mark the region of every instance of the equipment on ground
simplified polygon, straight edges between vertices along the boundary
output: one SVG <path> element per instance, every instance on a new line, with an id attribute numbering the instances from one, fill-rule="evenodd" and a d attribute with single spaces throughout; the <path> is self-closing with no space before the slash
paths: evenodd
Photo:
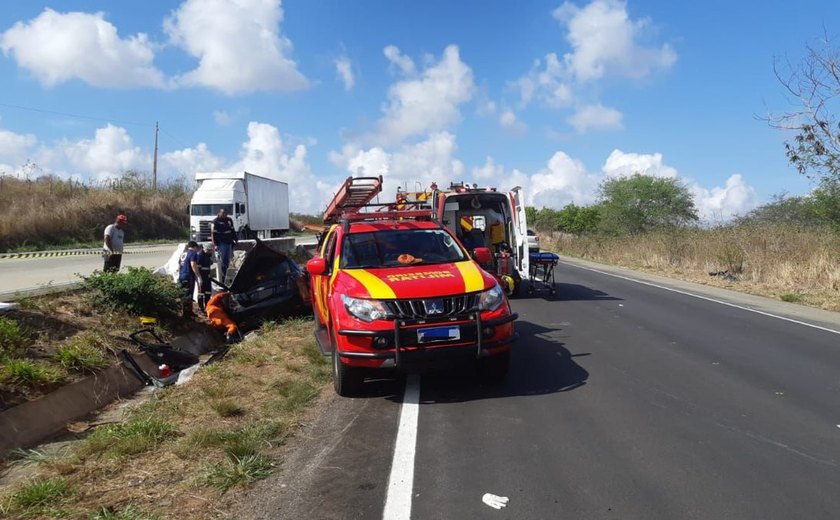
<path id="1" fill-rule="evenodd" d="M 554 297 L 556 293 L 554 271 L 559 259 L 557 254 L 549 252 L 534 252 L 529 255 L 530 265 L 528 295 L 542 292 L 547 293 L 550 297 Z"/>

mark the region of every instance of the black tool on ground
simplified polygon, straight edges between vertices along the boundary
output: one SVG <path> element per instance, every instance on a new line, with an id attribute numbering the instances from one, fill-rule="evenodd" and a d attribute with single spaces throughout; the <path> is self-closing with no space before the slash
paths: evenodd
<path id="1" fill-rule="evenodd" d="M 180 350 L 165 342 L 150 328 L 146 328 L 135 332 L 129 335 L 130 339 L 157 364 L 167 364 L 176 372 L 199 363 L 199 357 L 192 353 Z M 147 342 L 141 337 L 145 334 L 150 334 L 158 343 Z"/>
<path id="2" fill-rule="evenodd" d="M 529 281 L 528 294 L 532 294 L 535 292 L 547 292 L 550 298 L 555 296 L 556 291 L 555 286 L 554 269 L 560 260 L 557 254 L 549 252 L 534 252 L 529 254 Z"/>
<path id="3" fill-rule="evenodd" d="M 173 384 L 178 378 L 178 373 L 162 378 L 153 377 L 144 370 L 127 350 L 124 349 L 119 353 L 124 363 L 131 372 L 146 386 L 153 386 L 160 388 Z"/>

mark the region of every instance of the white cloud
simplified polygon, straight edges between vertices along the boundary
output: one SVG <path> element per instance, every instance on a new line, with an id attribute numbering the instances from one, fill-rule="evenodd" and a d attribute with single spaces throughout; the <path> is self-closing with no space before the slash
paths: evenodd
<path id="1" fill-rule="evenodd" d="M 599 104 L 585 106 L 580 108 L 571 116 L 567 120 L 572 127 L 580 134 L 584 134 L 591 130 L 619 130 L 623 129 L 622 121 L 623 117 L 622 113 L 614 109 Z"/>
<path id="2" fill-rule="evenodd" d="M 238 171 L 245 170 L 264 176 L 288 182 L 290 186 L 290 207 L 292 211 L 313 214 L 322 210 L 329 198 L 330 185 L 317 179 L 313 174 L 307 160 L 307 149 L 305 145 L 299 144 L 289 151 L 282 139 L 278 129 L 270 124 L 251 122 L 248 126 L 248 140 L 242 146 L 239 160 L 225 169 L 229 171 Z"/>
<path id="3" fill-rule="evenodd" d="M 475 90 L 473 79 L 472 70 L 460 60 L 458 46 L 449 45 L 438 62 L 430 62 L 417 79 L 408 79 L 392 85 L 389 90 L 389 101 L 383 109 L 385 115 L 377 123 L 377 132 L 373 135 L 367 136 L 365 140 L 381 146 L 389 146 L 397 144 L 410 137 L 443 130 L 460 119 L 459 105 L 470 100 Z M 400 56 L 398 48 L 391 53 Z"/>
<path id="4" fill-rule="evenodd" d="M 335 60 L 335 64 L 338 77 L 342 80 L 345 90 L 348 91 L 352 90 L 355 84 L 355 80 L 350 60 L 347 57 L 343 56 Z"/>
<path id="5" fill-rule="evenodd" d="M 545 167 L 529 178 L 529 189 L 526 193 L 526 199 L 532 205 L 539 208 L 544 207 L 559 209 L 572 202 L 579 205 L 593 203 L 597 197 L 597 190 L 600 180 L 600 176 L 588 172 L 582 162 L 569 156 L 565 153 L 558 151 L 550 159 Z"/>
<path id="6" fill-rule="evenodd" d="M 402 145 L 391 153 L 380 147 L 374 147 L 364 150 L 355 145 L 346 145 L 340 153 L 334 152 L 330 154 L 331 161 L 354 176 L 375 176 L 382 175 L 384 179 L 384 200 L 392 200 L 397 186 L 413 191 L 428 188 L 434 181 L 440 186 L 448 186 L 451 181 L 463 180 L 465 169 L 463 163 L 455 157 L 457 146 L 455 136 L 447 132 L 438 132 L 430 135 L 426 140 L 414 144 Z"/>
<path id="7" fill-rule="evenodd" d="M 608 178 L 627 177 L 637 174 L 656 177 L 675 178 L 679 175 L 676 169 L 663 163 L 663 157 L 661 153 L 646 154 L 626 153 L 616 148 L 609 156 L 602 167 L 602 171 Z"/>
<path id="8" fill-rule="evenodd" d="M 758 206 L 758 197 L 754 188 L 746 184 L 740 174 L 733 174 L 727 180 L 724 187 L 714 187 L 710 189 L 703 188 L 696 183 L 692 183 L 689 188 L 693 196 L 701 220 L 714 223 L 728 220 L 737 215 L 742 215 Z"/>
<path id="9" fill-rule="evenodd" d="M 214 111 L 213 114 L 215 122 L 220 126 L 226 126 L 230 124 L 233 118 L 225 111 Z"/>
<path id="10" fill-rule="evenodd" d="M 22 162 L 32 148 L 37 142 L 37 138 L 31 134 L 19 134 L 6 130 L 0 129 L 0 161 Z"/>
<path id="11" fill-rule="evenodd" d="M 383 52 L 385 56 L 393 66 L 397 67 L 405 76 L 411 76 L 415 74 L 415 66 L 413 61 L 410 57 L 403 55 L 397 47 L 393 45 L 389 45 L 384 48 Z"/>
<path id="12" fill-rule="evenodd" d="M 280 33 L 280 24 L 284 18 L 280 0 L 187 0 L 164 22 L 164 27 L 174 44 L 182 48 L 190 55 L 199 59 L 199 67 L 175 79 L 178 84 L 201 86 L 217 89 L 227 94 L 245 93 L 260 90 L 274 90 L 293 91 L 307 88 L 310 82 L 298 71 L 296 63 L 288 57 L 292 50 L 292 42 Z"/>
<path id="13" fill-rule="evenodd" d="M 500 114 L 499 123 L 501 126 L 515 135 L 521 135 L 527 128 L 525 124 L 518 120 L 516 115 L 511 109 L 506 109 Z"/>
<path id="14" fill-rule="evenodd" d="M 59 152 L 67 160 L 68 166 L 73 173 L 85 174 L 99 180 L 118 177 L 128 170 L 136 170 L 146 172 L 151 171 L 152 161 L 151 154 L 134 145 L 132 138 L 124 128 L 109 124 L 96 130 L 94 139 L 90 140 L 85 139 L 73 142 L 65 140 L 58 144 Z"/>
<path id="15" fill-rule="evenodd" d="M 647 18 L 630 20 L 625 2 L 621 0 L 595 0 L 581 9 L 568 1 L 553 12 L 554 17 L 567 27 L 567 39 L 575 52 L 564 54 L 564 63 L 574 77 L 581 81 L 597 80 L 609 74 L 633 78 L 645 77 L 655 70 L 668 68 L 678 59 L 675 52 L 667 43 L 660 46 L 645 46 L 641 40 L 651 32 L 651 21 Z"/>
<path id="16" fill-rule="evenodd" d="M 473 168 L 472 173 L 474 179 L 483 181 L 490 180 L 495 181 L 500 180 L 504 175 L 504 167 L 501 165 L 497 165 L 492 157 L 487 156 L 485 162 L 481 167 Z M 491 186 L 495 186 L 495 184 L 491 184 Z"/>
<path id="17" fill-rule="evenodd" d="M 98 87 L 164 87 L 163 74 L 153 66 L 154 48 L 143 33 L 123 39 L 119 37 L 116 27 L 106 20 L 102 11 L 94 14 L 75 12 L 62 14 L 48 8 L 30 22 L 18 22 L 0 36 L 0 47 L 5 55 L 12 56 L 19 66 L 30 71 L 41 83 L 49 87 L 74 79 L 78 79 Z"/>
<path id="18" fill-rule="evenodd" d="M 187 148 L 166 153 L 161 155 L 160 160 L 160 164 L 161 170 L 167 172 L 169 176 L 184 176 L 188 179 L 192 180 L 195 172 L 208 172 L 224 170 L 224 162 L 222 158 L 216 156 L 210 151 L 205 143 L 200 143 L 194 148 Z"/>

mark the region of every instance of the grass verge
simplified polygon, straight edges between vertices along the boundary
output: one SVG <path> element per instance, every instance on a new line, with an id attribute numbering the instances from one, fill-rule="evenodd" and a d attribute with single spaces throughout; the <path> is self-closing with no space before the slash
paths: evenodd
<path id="1" fill-rule="evenodd" d="M 12 518 L 50 515 L 53 510 L 63 517 L 112 519 L 181 518 L 205 518 L 226 514 L 225 507 L 235 499 L 235 489 L 266 477 L 282 462 L 280 448 L 295 432 L 308 408 L 316 402 L 330 376 L 330 365 L 318 351 L 311 334 L 312 322 L 307 319 L 268 325 L 262 335 L 235 346 L 227 358 L 201 368 L 187 384 L 155 391 L 146 401 L 127 412 L 123 423 L 98 426 L 64 453 L 46 459 L 37 452 L 21 453 L 19 464 L 30 464 L 41 481 L 66 483 L 64 491 L 40 506 L 25 505 L 17 498 L 25 489 L 23 482 L 0 497 L 0 513 Z"/>

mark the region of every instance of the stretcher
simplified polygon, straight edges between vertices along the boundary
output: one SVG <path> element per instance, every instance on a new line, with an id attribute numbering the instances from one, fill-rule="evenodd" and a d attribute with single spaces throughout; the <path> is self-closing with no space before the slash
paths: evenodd
<path id="1" fill-rule="evenodd" d="M 528 295 L 533 294 L 536 292 L 546 292 L 551 298 L 556 294 L 554 270 L 560 258 L 557 254 L 549 252 L 533 252 L 529 254 L 529 280 Z"/>

